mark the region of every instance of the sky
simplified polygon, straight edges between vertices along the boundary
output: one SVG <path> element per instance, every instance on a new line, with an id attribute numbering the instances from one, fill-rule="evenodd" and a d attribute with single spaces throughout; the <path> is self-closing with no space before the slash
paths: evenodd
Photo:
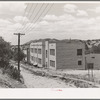
<path id="1" fill-rule="evenodd" d="M 18 37 L 13 33 L 23 33 L 26 35 L 21 36 L 21 44 L 25 43 L 31 40 L 38 39 L 50 38 L 63 39 L 80 39 L 84 40 L 93 39 L 100 39 L 100 2 L 91 3 L 81 3 L 77 2 L 73 3 L 69 2 L 61 3 L 42 3 L 44 2 L 38 3 L 29 3 L 19 2 L 13 3 L 9 2 L 3 2 L 5 3 L 0 2 L 0 36 L 2 36 L 7 42 L 11 42 L 11 44 L 17 44 L 17 39 Z"/>

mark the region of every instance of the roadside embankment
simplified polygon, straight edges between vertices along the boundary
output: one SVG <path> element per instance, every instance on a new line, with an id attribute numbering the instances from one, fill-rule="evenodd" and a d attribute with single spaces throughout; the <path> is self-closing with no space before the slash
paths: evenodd
<path id="1" fill-rule="evenodd" d="M 2 69 L 0 69 L 0 88 L 26 88 L 26 86 L 22 83 L 12 78 L 7 74 L 5 73 L 4 75 Z"/>
<path id="2" fill-rule="evenodd" d="M 33 66 L 22 64 L 21 63 L 21 67 L 32 72 L 35 76 L 36 75 L 44 77 L 55 78 L 60 80 L 66 83 L 66 84 L 70 84 L 68 85 L 73 86 L 79 88 L 99 88 L 100 86 L 100 85 L 94 82 L 86 80 L 83 78 L 83 80 L 81 76 L 80 79 L 78 75 L 78 78 L 76 74 L 76 76 L 74 75 L 72 75 L 68 74 L 68 75 L 64 73 L 62 73 L 55 71 L 41 68 L 37 68 Z"/>

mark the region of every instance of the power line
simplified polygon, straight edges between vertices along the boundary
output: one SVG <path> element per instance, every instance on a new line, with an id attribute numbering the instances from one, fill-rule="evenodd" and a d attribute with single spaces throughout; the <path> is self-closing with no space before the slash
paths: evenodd
<path id="1" fill-rule="evenodd" d="M 29 5 L 27 5 L 24 12 L 22 16 L 24 16 L 27 10 L 28 6 Z M 15 30 L 18 31 L 19 27 Z"/>
<path id="2" fill-rule="evenodd" d="M 33 6 L 33 4 L 32 4 L 29 9 L 29 12 Z M 25 21 L 22 23 L 22 27 L 24 25 Z M 24 17 L 24 19 L 25 19 L 25 18 Z"/>
<path id="3" fill-rule="evenodd" d="M 35 8 L 34 5 L 32 4 L 32 6 L 30 7 L 30 11 L 28 12 L 28 15 L 30 14 L 30 16 L 27 16 L 27 17 L 30 17 L 28 19 L 31 18 L 31 16 L 34 11 L 35 10 L 38 4 L 35 5 Z M 24 27 L 22 28 L 23 31 Z M 34 9 L 32 9 L 34 7 Z M 32 14 L 31 11 L 32 11 Z M 32 9 L 32 10 L 31 9 Z M 31 13 L 31 14 L 30 13 Z M 23 25 L 24 25 L 24 24 Z"/>
<path id="4" fill-rule="evenodd" d="M 33 23 L 34 20 L 39 13 L 42 8 L 44 4 L 45 3 L 43 3 L 36 14 L 33 18 L 31 23 Z M 30 25 L 28 26 L 24 29 L 23 30 L 24 33 L 24 30 L 28 28 Z M 32 15 L 33 15 L 33 14 L 32 13 Z"/>
<path id="5" fill-rule="evenodd" d="M 54 4 L 54 2 L 47 11 L 46 10 L 44 17 L 46 15 Z M 33 30 L 37 25 L 36 23 L 34 27 L 34 28 L 31 29 L 26 31 L 26 32 L 29 31 Z M 37 23 L 39 24 L 40 23 L 42 19 Z"/>
<path id="6" fill-rule="evenodd" d="M 34 9 L 32 9 L 32 13 L 30 15 L 28 19 L 30 19 L 33 14 L 33 13 L 35 10 L 38 4 L 35 5 Z M 23 31 L 24 27 L 22 28 Z M 33 8 L 33 7 L 32 7 Z"/>
<path id="7" fill-rule="evenodd" d="M 38 21 L 45 11 L 49 4 L 47 4 L 43 10 L 34 22 L 35 23 Z M 31 27 L 28 28 L 27 31 L 32 27 L 34 26 L 32 24 Z M 35 24 L 34 23 L 34 25 L 35 25 Z"/>

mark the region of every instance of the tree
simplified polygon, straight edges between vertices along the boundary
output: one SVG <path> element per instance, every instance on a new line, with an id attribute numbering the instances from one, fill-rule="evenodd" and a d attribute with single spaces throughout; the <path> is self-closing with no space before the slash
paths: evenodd
<path id="1" fill-rule="evenodd" d="M 1 36 L 0 38 L 0 67 L 4 67 L 9 65 L 9 61 L 12 57 L 12 56 L 11 52 L 12 54 L 11 49 L 10 43 L 9 43 L 5 41 L 4 40 Z"/>
<path id="2" fill-rule="evenodd" d="M 13 59 L 16 61 L 18 61 L 18 50 L 15 50 L 14 52 Z M 24 51 L 20 50 L 20 61 L 21 61 L 27 56 L 22 52 Z"/>
<path id="3" fill-rule="evenodd" d="M 100 53 L 100 44 L 97 46 L 93 45 L 92 47 L 93 53 Z"/>

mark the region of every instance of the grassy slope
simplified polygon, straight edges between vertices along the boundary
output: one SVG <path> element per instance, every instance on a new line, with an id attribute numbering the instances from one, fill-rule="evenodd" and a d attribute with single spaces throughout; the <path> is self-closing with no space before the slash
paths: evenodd
<path id="1" fill-rule="evenodd" d="M 2 70 L 0 68 L 0 88 L 26 88 L 26 86 L 18 81 L 13 79 L 9 76 L 6 74 L 2 74 Z"/>

